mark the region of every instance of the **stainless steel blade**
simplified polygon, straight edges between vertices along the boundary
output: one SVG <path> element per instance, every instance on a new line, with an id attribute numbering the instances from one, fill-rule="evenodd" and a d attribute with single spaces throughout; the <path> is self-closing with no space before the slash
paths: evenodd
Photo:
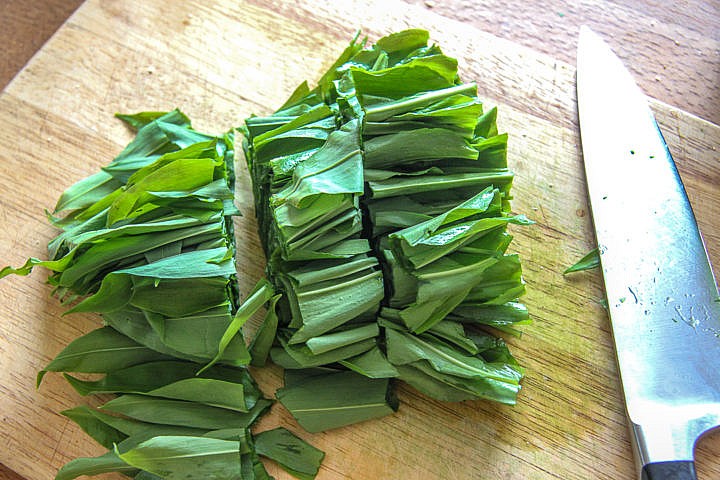
<path id="1" fill-rule="evenodd" d="M 577 93 L 582 145 L 587 181 L 621 378 L 639 468 L 650 463 L 693 459 L 693 444 L 702 433 L 720 424 L 720 306 L 717 287 L 697 225 L 676 167 L 644 96 L 620 61 L 596 34 L 584 27 L 580 34 L 577 63 Z"/>

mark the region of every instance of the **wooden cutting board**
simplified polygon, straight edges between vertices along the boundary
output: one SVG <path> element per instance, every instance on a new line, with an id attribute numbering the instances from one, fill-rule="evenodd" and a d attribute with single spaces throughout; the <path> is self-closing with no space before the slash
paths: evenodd
<path id="1" fill-rule="evenodd" d="M 599 272 L 587 272 L 566 278 L 560 273 L 594 245 L 584 182 L 577 124 L 573 66 L 419 8 L 392 0 L 363 2 L 235 2 L 228 0 L 173 2 L 150 0 L 143 2 L 90 0 L 84 4 L 0 96 L 0 263 L 18 265 L 28 256 L 44 257 L 46 244 L 55 234 L 43 215 L 67 186 L 96 171 L 116 155 L 131 136 L 113 113 L 182 108 L 198 129 L 218 133 L 240 124 L 250 113 L 265 114 L 278 107 L 302 79 L 316 80 L 360 27 L 372 39 L 408 27 L 425 27 L 448 54 L 459 58 L 463 80 L 478 82 L 480 96 L 499 107 L 499 125 L 510 134 L 509 161 L 516 172 L 514 209 L 536 220 L 535 226 L 512 229 L 516 237 L 511 249 L 521 254 L 529 293 L 525 298 L 534 320 L 521 339 L 508 340 L 527 372 L 517 407 L 480 402 L 444 403 L 433 401 L 406 387 L 400 388 L 400 412 L 383 419 L 315 435 L 305 434 L 279 404 L 259 427 L 286 426 L 328 453 L 318 479 L 633 479 L 633 466 L 607 315 L 599 303 L 603 296 Z M 89 400 L 76 395 L 58 374 L 48 375 L 39 391 L 34 388 L 35 374 L 73 338 L 98 326 L 98 318 L 89 314 L 61 317 L 63 310 L 51 296 L 42 271 L 25 278 L 5 278 L 0 284 L 0 462 L 31 480 L 50 479 L 61 465 L 77 456 L 95 456 L 103 450 L 58 412 Z M 652 105 L 684 179 L 714 264 L 720 266 L 720 175 L 718 165 L 719 127 L 655 100 Z M 240 174 L 238 203 L 245 216 L 237 220 L 240 282 L 245 293 L 263 273 L 263 259 L 256 235 L 247 178 Z M 720 478 L 720 433 L 703 438 L 696 453 L 700 480 Z M 267 396 L 280 385 L 280 368 L 254 370 Z M 289 477 L 271 464 L 271 473 L 281 479 Z"/>

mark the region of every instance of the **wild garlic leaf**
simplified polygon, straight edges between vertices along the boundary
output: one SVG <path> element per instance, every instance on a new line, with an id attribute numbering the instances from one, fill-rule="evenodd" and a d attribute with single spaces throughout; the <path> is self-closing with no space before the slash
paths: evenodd
<path id="1" fill-rule="evenodd" d="M 206 360 L 206 357 L 202 357 L 177 350 L 167 345 L 164 340 L 153 328 L 149 323 L 145 314 L 140 310 L 133 307 L 103 313 L 103 319 L 105 323 L 134 341 L 166 356 L 201 363 Z M 239 358 L 243 357 L 243 350 L 239 349 L 237 357 L 230 358 Z"/>
<path id="2" fill-rule="evenodd" d="M 501 403 L 512 405 L 516 403 L 518 393 L 520 389 L 519 385 L 490 378 L 476 377 L 460 377 L 441 372 L 422 362 L 417 362 L 411 365 L 411 366 L 418 371 L 446 385 L 445 388 L 449 388 L 470 394 L 472 398 L 492 400 Z M 402 372 L 400 378 L 403 379 Z"/>
<path id="3" fill-rule="evenodd" d="M 121 442 L 116 445 L 118 453 L 122 453 L 133 449 L 144 442 L 156 437 L 165 436 L 173 436 L 202 437 L 209 436 L 212 431 L 205 428 L 196 428 L 183 426 L 160 424 L 150 424 L 145 428 L 137 431 Z"/>
<path id="4" fill-rule="evenodd" d="M 134 422 L 133 420 L 125 419 L 100 413 L 86 406 L 82 406 L 63 411 L 62 414 L 72 420 L 77 424 L 91 437 L 101 445 L 108 449 L 112 449 L 114 444 L 122 442 L 129 435 L 111 422 L 111 419 L 120 422 Z"/>
<path id="5" fill-rule="evenodd" d="M 244 412 L 248 411 L 244 397 L 244 388 L 242 384 L 207 378 L 187 378 L 144 393 L 147 395 L 165 398 L 196 402 L 201 404 Z"/>
<path id="6" fill-rule="evenodd" d="M 94 373 L 106 373 L 149 361 L 166 360 L 166 356 L 139 344 L 108 326 L 95 330 L 73 341 L 54 358 L 37 376 L 38 387 L 47 372 L 71 372 Z"/>
<path id="7" fill-rule="evenodd" d="M 325 454 L 304 441 L 286 429 L 281 427 L 261 432 L 254 436 L 255 449 L 258 454 L 276 461 L 282 468 L 295 477 L 301 480 L 311 480 L 316 477 Z"/>
<path id="8" fill-rule="evenodd" d="M 92 246 L 73 262 L 73 264 L 61 273 L 58 280 L 58 285 L 72 288 L 82 294 L 87 293 L 89 289 L 99 284 L 102 279 L 97 277 L 97 273 L 102 269 L 115 267 L 114 270 L 121 270 L 139 255 L 164 245 L 181 240 L 185 241 L 210 234 L 219 236 L 223 234 L 220 225 L 209 224 L 175 230 L 148 233 L 112 238 Z"/>
<path id="9" fill-rule="evenodd" d="M 160 119 L 168 123 L 174 123 L 180 126 L 191 127 L 190 119 L 177 109 L 169 112 L 154 111 L 140 112 L 133 114 L 128 114 L 116 113 L 115 117 L 120 119 L 126 123 L 131 128 L 136 131 L 144 127 L 153 121 Z"/>
<path id="10" fill-rule="evenodd" d="M 257 367 L 265 366 L 266 361 L 274 342 L 278 326 L 278 316 L 276 310 L 276 306 L 282 295 L 279 294 L 274 296 L 270 299 L 266 314 L 262 323 L 255 334 L 248 348 L 252 358 L 250 364 Z"/>
<path id="11" fill-rule="evenodd" d="M 509 327 L 513 325 L 527 325 L 531 323 L 527 307 L 523 304 L 511 301 L 500 305 L 493 305 L 480 302 L 478 303 L 464 302 L 452 311 L 447 319 L 470 324 L 487 325 L 498 328 Z"/>
<path id="12" fill-rule="evenodd" d="M 279 389 L 276 393 L 277 398 L 290 412 L 304 429 L 310 432 L 318 432 L 388 415 L 397 409 L 397 401 L 389 392 L 389 379 L 371 379 L 350 371 L 311 376 L 306 381 Z"/>
<path id="13" fill-rule="evenodd" d="M 580 271 L 589 270 L 600 266 L 600 256 L 598 248 L 594 248 L 585 255 L 577 262 L 573 265 L 567 268 L 562 274 L 566 274 Z"/>
<path id="14" fill-rule="evenodd" d="M 294 169 L 292 182 L 284 189 L 271 198 L 272 203 L 287 202 L 296 207 L 304 207 L 314 196 L 325 195 L 332 195 L 363 192 L 362 166 L 362 157 L 360 147 L 355 141 L 359 136 L 359 124 L 356 120 L 345 124 L 341 129 L 334 132 L 329 136 L 326 143 L 312 156 L 301 163 Z"/>
<path id="15" fill-rule="evenodd" d="M 77 379 L 73 377 L 69 378 L 71 384 L 81 395 L 111 393 L 143 393 L 155 391 L 165 386 L 187 379 L 211 379 L 236 384 L 242 386 L 242 394 L 238 391 L 232 401 L 244 398 L 245 411 L 253 406 L 262 395 L 247 369 L 228 367 L 217 365 L 198 375 L 198 364 L 179 360 L 166 360 L 168 361 L 149 362 L 108 373 L 102 379 L 90 381 Z"/>
<path id="16" fill-rule="evenodd" d="M 441 401 L 454 402 L 477 399 L 477 395 L 475 392 L 458 388 L 448 382 L 438 379 L 431 375 L 424 373 L 412 364 L 406 365 L 395 365 L 398 372 L 398 378 L 407 383 L 419 391 L 430 397 Z"/>
<path id="17" fill-rule="evenodd" d="M 379 334 L 379 325 L 375 322 L 334 332 L 316 336 L 306 341 L 305 344 L 310 351 L 316 355 L 328 352 L 355 343 L 365 340 L 377 337 Z"/>
<path id="18" fill-rule="evenodd" d="M 134 477 L 135 480 L 162 480 L 162 478 L 146 471 L 138 471 L 140 472 L 136 475 Z"/>
<path id="19" fill-rule="evenodd" d="M 261 413 L 270 406 L 272 402 L 262 399 L 257 401 L 255 405 L 246 413 L 234 411 L 187 401 L 166 399 L 132 394 L 126 394 L 109 401 L 100 408 L 104 410 L 125 415 L 131 418 L 145 422 L 205 429 L 210 430 L 230 427 L 247 428 L 252 425 Z"/>
<path id="20" fill-rule="evenodd" d="M 89 207 L 115 191 L 123 184 L 106 172 L 101 171 L 78 182 L 64 192 L 58 200 L 54 209 L 54 213 L 70 210 L 82 209 Z"/>
<path id="21" fill-rule="evenodd" d="M 273 297 L 274 292 L 270 283 L 263 278 L 255 287 L 248 297 L 238 309 L 233 319 L 227 328 L 219 342 L 217 353 L 213 359 L 201 369 L 199 373 L 201 373 L 222 359 L 225 352 L 228 347 L 247 320 L 261 308 L 269 300 Z M 250 355 L 248 351 L 247 356 L 247 364 L 250 360 Z"/>
<path id="22" fill-rule="evenodd" d="M 389 360 L 397 365 L 409 364 L 422 360 L 426 361 L 435 369 L 440 372 L 456 376 L 469 378 L 476 377 L 491 378 L 518 385 L 521 375 L 515 369 L 503 364 L 489 364 L 477 356 L 469 355 L 463 352 L 459 352 L 443 341 L 429 334 L 417 335 L 405 334 L 392 329 L 387 329 L 388 355 Z"/>
<path id="23" fill-rule="evenodd" d="M 462 112 L 465 114 L 469 113 L 469 123 L 468 128 L 473 129 L 476 124 L 478 115 L 482 113 L 482 105 L 475 97 L 478 88 L 473 82 L 436 90 L 432 90 L 394 100 L 375 103 L 365 108 L 365 120 L 371 122 L 383 122 L 392 118 L 394 122 L 403 120 L 416 119 L 427 120 L 427 113 L 438 112 L 438 105 L 441 111 L 453 107 L 457 110 L 459 106 L 465 107 L 469 104 L 474 106 L 472 112 Z M 454 122 L 447 122 L 452 126 L 457 122 L 457 118 Z M 452 99 L 449 104 L 447 99 Z"/>
<path id="24" fill-rule="evenodd" d="M 351 68 L 352 78 L 355 88 L 359 95 L 373 95 L 391 98 L 399 98 L 425 91 L 446 88 L 453 85 L 457 74 L 457 60 L 443 55 L 429 55 L 431 56 L 413 58 L 401 65 L 373 71 L 368 71 L 357 67 Z"/>
<path id="25" fill-rule="evenodd" d="M 297 344 L 290 343 L 287 338 L 287 334 L 279 337 L 280 344 L 282 348 L 277 347 L 270 350 L 271 357 L 275 363 L 287 369 L 306 368 L 310 368 L 335 363 L 361 354 L 375 347 L 377 343 L 375 338 L 369 338 L 362 340 L 322 353 L 314 354 L 307 345 L 301 343 Z"/>
<path id="26" fill-rule="evenodd" d="M 403 333 L 393 328 L 386 329 L 388 346 L 388 359 L 399 368 L 400 378 L 409 382 L 418 389 L 438 398 L 462 398 L 467 394 L 477 397 L 490 399 L 503 403 L 513 403 L 520 388 L 519 382 L 523 374 L 516 364 L 503 361 L 489 362 L 477 355 L 472 355 L 456 350 L 439 338 L 429 334 L 415 335 Z M 447 388 L 466 393 L 442 393 Z M 403 369 L 399 366 L 412 367 Z"/>
<path id="27" fill-rule="evenodd" d="M 138 135 L 102 172 L 75 184 L 58 200 L 57 209 L 67 212 L 63 219 L 49 215 L 49 220 L 62 231 L 49 245 L 51 260 L 31 259 L 19 269 L 5 268 L 0 275 L 29 273 L 34 266 L 44 266 L 53 271 L 49 281 L 58 297 L 67 302 L 82 299 L 69 312 L 101 312 L 106 326 L 71 342 L 38 376 L 38 383 L 46 371 L 105 373 L 101 379 L 86 380 L 65 374 L 72 386 L 82 395 L 115 393 L 121 395 L 105 404 L 102 410 L 80 407 L 62 412 L 111 452 L 95 459 L 79 459 L 61 468 L 58 479 L 118 471 L 147 480 L 166 478 L 211 478 L 203 462 L 222 479 L 241 474 L 246 478 L 269 479 L 247 430 L 270 405 L 245 369 L 218 365 L 199 370 L 209 360 L 244 367 L 251 359 L 239 330 L 245 320 L 274 294 L 268 282 L 261 282 L 260 293 L 238 308 L 233 232 L 230 216 L 240 213 L 233 204 L 234 158 L 233 133 L 218 138 L 193 131 L 186 116 L 178 111 L 119 115 Z M 235 430 L 232 455 L 223 456 L 207 446 L 230 434 L 228 428 Z M 325 140 L 335 124 L 319 120 L 304 132 Z M 157 453 L 169 449 L 180 453 L 176 458 L 161 458 Z M 344 254 L 358 247 L 332 248 L 329 255 Z M 129 465 L 119 457 L 140 464 L 147 461 L 148 471 Z M 263 348 L 269 349 L 275 333 L 273 329 Z M 189 464 L 197 470 L 186 471 Z"/>
<path id="28" fill-rule="evenodd" d="M 69 257 L 67 260 L 63 259 L 56 261 L 48 261 L 30 257 L 25 264 L 20 267 L 14 268 L 9 266 L 3 267 L 0 271 L 0 278 L 10 275 L 14 275 L 25 276 L 31 273 L 35 266 L 43 266 L 53 270 L 63 270 L 68 263 Z"/>
<path id="29" fill-rule="evenodd" d="M 112 225 L 121 220 L 135 216 L 137 211 L 144 205 L 153 201 L 155 197 L 160 197 L 164 191 L 194 191 L 205 185 L 212 183 L 215 169 L 215 163 L 213 159 L 203 158 L 189 158 L 175 160 L 160 167 L 132 184 L 128 185 L 121 195 L 116 197 L 109 209 L 107 224 Z"/>
<path id="30" fill-rule="evenodd" d="M 362 271 L 338 277 L 332 280 L 297 288 L 292 294 L 291 301 L 296 305 L 297 317 L 296 316 L 298 330 L 293 335 L 289 343 L 298 343 L 330 331 L 351 319 L 355 318 L 366 312 L 376 310 L 384 294 L 384 289 L 381 272 L 367 268 Z"/>
<path id="31" fill-rule="evenodd" d="M 450 321 L 442 321 L 427 330 L 432 334 L 439 338 L 464 350 L 472 356 L 480 352 L 475 342 L 467 336 L 464 328 L 461 323 Z"/>
<path id="32" fill-rule="evenodd" d="M 371 349 L 359 355 L 342 360 L 339 363 L 351 370 L 370 378 L 390 378 L 400 376 L 395 366 L 389 362 L 387 358 L 380 348 L 376 346 Z"/>
<path id="33" fill-rule="evenodd" d="M 130 465 L 118 456 L 116 452 L 110 450 L 105 454 L 98 457 L 90 458 L 79 458 L 72 460 L 59 469 L 54 480 L 71 480 L 83 476 L 93 476 L 105 473 L 118 472 L 133 476 L 138 472 L 138 468 Z"/>
<path id="34" fill-rule="evenodd" d="M 130 450 L 117 455 L 121 460 L 134 467 L 150 472 L 168 480 L 179 479 L 216 480 L 241 479 L 240 460 L 240 443 L 236 441 L 222 440 L 212 438 L 180 436 L 159 436 L 149 439 Z"/>
<path id="35" fill-rule="evenodd" d="M 445 129 L 421 128 L 398 133 L 394 135 L 384 135 L 369 140 L 364 144 L 365 149 L 364 166 L 368 168 L 385 168 L 404 164 L 426 159 L 455 158 L 474 160 L 477 156 L 477 151 L 472 148 L 461 134 Z"/>
<path id="36" fill-rule="evenodd" d="M 102 169 L 118 180 L 124 183 L 138 170 L 151 164 L 163 154 L 179 150 L 196 143 L 212 140 L 213 137 L 193 130 L 184 125 L 179 125 L 167 121 L 166 117 L 161 117 L 149 123 L 139 130 L 136 137 L 110 164 Z"/>

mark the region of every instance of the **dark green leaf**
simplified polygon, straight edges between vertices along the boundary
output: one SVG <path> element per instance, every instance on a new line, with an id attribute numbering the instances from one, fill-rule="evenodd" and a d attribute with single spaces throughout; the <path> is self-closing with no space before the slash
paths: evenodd
<path id="1" fill-rule="evenodd" d="M 362 95 L 369 95 L 382 96 L 390 98 L 398 98 L 403 97 L 421 92 L 449 87 L 453 85 L 457 74 L 457 61 L 443 55 L 433 55 L 431 56 L 414 58 L 407 62 L 397 66 L 371 72 L 360 68 L 351 68 L 353 82 L 358 93 Z"/>
<path id="2" fill-rule="evenodd" d="M 461 377 L 481 377 L 490 378 L 514 384 L 518 383 L 522 375 L 515 369 L 503 364 L 489 364 L 480 358 L 456 350 L 446 343 L 428 334 L 418 335 L 404 334 L 392 329 L 386 329 L 386 336 L 388 347 L 388 359 L 395 365 L 410 364 L 422 360 L 427 362 L 435 369 L 441 372 Z"/>
<path id="3" fill-rule="evenodd" d="M 244 398 L 244 390 L 243 385 L 227 381 L 203 378 L 190 378 L 178 381 L 156 389 L 144 393 L 147 395 L 158 397 L 190 401 L 212 406 L 224 408 L 244 412 L 248 411 Z"/>
<path id="4" fill-rule="evenodd" d="M 119 472 L 132 476 L 139 471 L 137 468 L 128 464 L 113 451 L 110 451 L 101 456 L 93 458 L 80 458 L 72 460 L 66 464 L 60 469 L 55 477 L 55 480 L 71 480 L 83 476 L 92 476 L 99 475 L 104 473 Z"/>
<path id="5" fill-rule="evenodd" d="M 277 397 L 296 419 L 303 428 L 310 432 L 318 432 L 384 416 L 391 413 L 397 409 L 397 403 L 390 393 L 389 379 L 371 379 L 348 371 L 318 376 L 312 376 L 302 383 L 282 388 L 276 392 Z"/>
<path id="6" fill-rule="evenodd" d="M 365 152 L 364 167 L 386 169 L 391 167 L 426 159 L 453 158 L 463 158 L 472 160 L 477 158 L 477 151 L 470 146 L 462 135 L 450 130 L 438 128 L 423 128 L 374 138 L 365 142 Z"/>
<path id="7" fill-rule="evenodd" d="M 273 288 L 267 280 L 261 279 L 255 287 L 248 297 L 239 308 L 230 324 L 220 340 L 217 355 L 204 367 L 199 371 L 201 373 L 222 359 L 225 351 L 247 320 L 254 314 L 269 300 L 273 297 L 274 293 Z M 251 354 L 247 353 L 247 361 L 249 364 Z"/>
<path id="8" fill-rule="evenodd" d="M 358 373 L 370 378 L 385 378 L 396 377 L 399 375 L 397 370 L 387 359 L 379 347 L 376 346 L 366 352 L 339 362 L 344 366 Z"/>
<path id="9" fill-rule="evenodd" d="M 235 409 L 246 411 L 254 405 L 261 396 L 260 392 L 246 369 L 220 366 L 215 366 L 205 371 L 200 377 L 195 377 L 200 366 L 195 363 L 176 360 L 171 361 L 149 362 L 108 373 L 103 379 L 92 381 L 84 381 L 70 376 L 66 376 L 74 388 L 82 395 L 110 393 L 139 393 L 159 396 L 158 391 L 164 387 L 188 379 L 196 380 L 209 379 L 223 382 L 215 385 L 222 387 L 224 383 L 231 383 L 235 385 L 232 397 L 228 397 L 226 401 L 235 404 Z M 196 398 L 192 398 L 194 402 L 206 403 Z M 166 398 L 179 398 L 169 396 Z"/>
<path id="10" fill-rule="evenodd" d="M 379 336 L 379 328 L 376 322 L 368 324 L 349 329 L 342 330 L 335 332 L 313 337 L 305 342 L 308 348 L 313 354 L 317 355 L 331 351 L 361 341 Z"/>
<path id="11" fill-rule="evenodd" d="M 140 469 L 150 472 L 168 480 L 178 479 L 217 480 L 241 479 L 240 464 L 240 443 L 236 441 L 221 440 L 212 438 L 181 436 L 159 436 L 150 439 L 140 444 L 131 450 L 118 454 L 119 458 L 128 464 Z"/>
<path id="12" fill-rule="evenodd" d="M 261 432 L 254 437 L 255 447 L 258 454 L 274 460 L 284 469 L 297 478 L 304 480 L 313 480 L 317 474 L 321 463 L 324 457 L 324 453 L 310 445 L 284 428 L 275 429 Z"/>
<path id="13" fill-rule="evenodd" d="M 114 425 L 110 424 L 106 419 L 107 416 L 120 422 L 135 422 L 131 420 L 102 414 L 86 406 L 82 406 L 60 412 L 65 416 L 71 419 L 77 424 L 90 436 L 101 445 L 108 449 L 112 449 L 114 444 L 122 442 L 128 435 Z"/>
<path id="14" fill-rule="evenodd" d="M 185 353 L 170 347 L 163 342 L 163 338 L 156 332 L 148 322 L 144 313 L 138 309 L 130 308 L 126 308 L 121 310 L 103 313 L 103 318 L 106 324 L 144 346 L 169 357 L 174 357 L 180 359 L 188 360 L 200 363 L 207 360 L 209 357 L 199 357 L 191 354 Z M 238 357 L 228 356 L 228 363 L 234 363 L 229 361 L 235 357 L 241 362 L 243 355 L 244 344 L 238 352 Z"/>
<path id="15" fill-rule="evenodd" d="M 313 354 L 311 350 L 305 345 L 301 344 L 289 344 L 285 338 L 281 336 L 279 339 L 283 348 L 277 347 L 271 349 L 271 358 L 277 364 L 287 369 L 305 368 L 316 367 L 342 361 L 359 355 L 375 347 L 377 343 L 376 339 L 372 338 L 364 340 L 320 354 Z"/>
<path id="16" fill-rule="evenodd" d="M 576 263 L 570 267 L 569 267 L 562 273 L 564 274 L 581 271 L 588 270 L 596 268 L 600 266 L 600 255 L 597 247 L 589 252 L 584 256 Z"/>
<path id="17" fill-rule="evenodd" d="M 257 401 L 248 413 L 244 413 L 205 405 L 197 403 L 178 400 L 171 400 L 140 395 L 126 394 L 108 402 L 101 407 L 105 410 L 121 414 L 145 422 L 205 429 L 211 430 L 231 427 L 240 428 L 248 428 L 265 409 L 269 408 L 272 402 L 262 399 Z"/>
<path id="18" fill-rule="evenodd" d="M 170 112 L 141 112 L 133 114 L 126 114 L 116 113 L 114 116 L 122 120 L 129 126 L 136 131 L 155 120 L 161 119 L 166 122 L 173 123 L 190 128 L 190 119 L 177 109 Z"/>
<path id="19" fill-rule="evenodd" d="M 71 372 L 94 373 L 106 373 L 149 361 L 164 360 L 168 357 L 141 345 L 109 327 L 104 327 L 93 331 L 73 341 L 52 361 L 38 374 L 37 381 L 38 387 L 46 372 Z"/>
<path id="20" fill-rule="evenodd" d="M 268 356 L 274 342 L 278 326 L 278 316 L 276 310 L 276 305 L 282 295 L 278 294 L 271 298 L 269 304 L 266 314 L 262 323 L 252 340 L 249 346 L 249 351 L 252 358 L 250 364 L 254 366 L 261 367 L 265 365 Z"/>
<path id="21" fill-rule="evenodd" d="M 122 183 L 113 178 L 110 174 L 102 171 L 79 181 L 69 188 L 65 190 L 57 202 L 54 211 L 55 213 L 67 210 L 84 209 L 94 204 L 109 195 L 122 186 Z"/>
<path id="22" fill-rule="evenodd" d="M 149 429 L 156 428 L 153 424 L 122 417 L 107 414 L 99 410 L 85 406 L 78 407 L 60 412 L 65 416 L 69 418 L 79 425 L 83 430 L 104 446 L 112 449 L 112 443 L 120 443 L 126 440 L 127 437 L 131 437 L 145 432 Z M 105 442 L 119 437 L 119 441 L 114 441 L 107 447 Z"/>

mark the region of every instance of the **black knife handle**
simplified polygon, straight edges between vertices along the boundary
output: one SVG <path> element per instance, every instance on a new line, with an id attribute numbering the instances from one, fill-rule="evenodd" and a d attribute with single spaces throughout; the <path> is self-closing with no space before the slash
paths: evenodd
<path id="1" fill-rule="evenodd" d="M 697 480 L 696 472 L 693 461 L 666 461 L 647 464 L 642 468 L 642 480 Z"/>

